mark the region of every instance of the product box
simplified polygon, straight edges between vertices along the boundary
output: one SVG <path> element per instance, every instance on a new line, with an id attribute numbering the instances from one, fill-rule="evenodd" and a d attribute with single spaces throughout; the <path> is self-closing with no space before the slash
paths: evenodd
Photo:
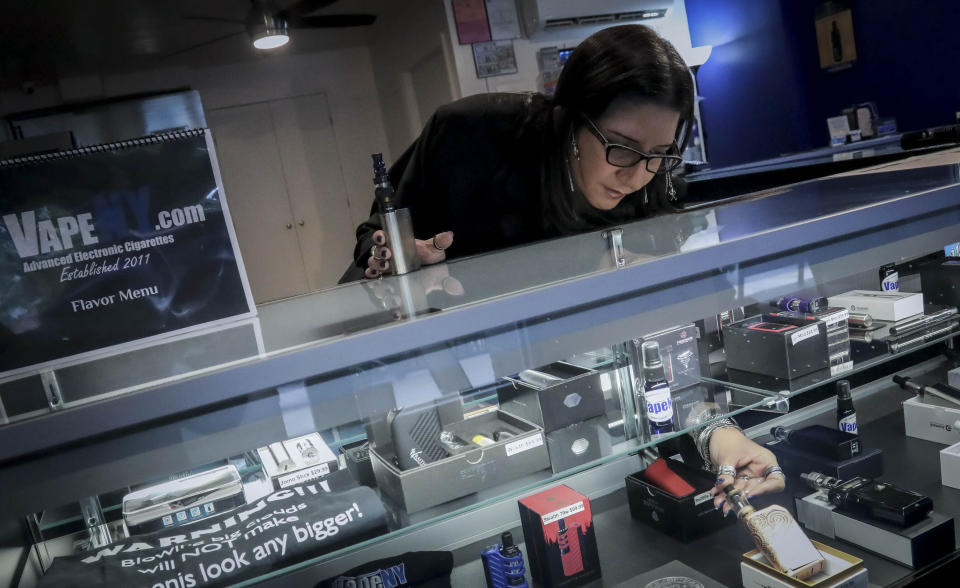
<path id="1" fill-rule="evenodd" d="M 857 290 L 853 290 L 845 293 L 829 297 L 829 302 L 831 306 L 847 308 L 851 312 L 868 314 L 875 319 L 886 321 L 898 321 L 924 312 L 924 298 L 922 293 Z"/>
<path id="2" fill-rule="evenodd" d="M 827 561 L 823 570 L 805 580 L 798 580 L 781 573 L 769 565 L 763 555 L 757 549 L 742 555 L 741 572 L 744 588 L 801 588 L 805 587 L 826 588 L 867 588 L 869 584 L 867 571 L 861 559 L 813 540 L 814 545 Z"/>
<path id="3" fill-rule="evenodd" d="M 782 311 L 771 313 L 775 315 L 823 321 L 826 327 L 829 362 L 832 376 L 851 370 L 854 366 L 851 354 L 849 321 L 849 310 L 839 307 L 831 307 L 817 313 L 803 313 L 795 311 Z"/>
<path id="4" fill-rule="evenodd" d="M 733 324 L 723 329 L 728 368 L 767 375 L 779 378 L 790 379 L 829 367 L 826 326 L 823 321 L 763 314 Z"/>
<path id="5" fill-rule="evenodd" d="M 565 485 L 560 485 L 524 498 L 518 501 L 530 572 L 534 580 L 544 585 L 558 588 L 581 585 L 601 577 L 599 558 L 589 499 Z"/>
<path id="6" fill-rule="evenodd" d="M 717 478 L 714 474 L 669 458 L 666 462 L 671 470 L 694 487 L 695 493 L 679 498 L 646 481 L 642 470 L 626 477 L 625 481 L 631 516 L 681 541 L 688 542 L 730 525 L 736 521 L 736 517 L 729 516 L 724 519 L 722 511 L 714 509 L 711 491 Z"/>
<path id="7" fill-rule="evenodd" d="M 917 396 L 912 397 L 903 402 L 903 411 L 906 435 L 913 437 L 942 444 L 952 445 L 960 441 L 960 405 L 953 404 L 931 395 L 925 395 L 922 400 Z"/>
<path id="8" fill-rule="evenodd" d="M 310 480 L 317 479 L 339 469 L 339 462 L 337 457 L 329 448 L 318 433 L 311 433 L 306 435 L 270 444 L 257 450 L 260 460 L 267 475 L 272 481 L 276 490 L 301 484 Z"/>
<path id="9" fill-rule="evenodd" d="M 831 503 L 825 490 L 821 490 L 795 500 L 798 521 L 808 529 L 830 538 L 837 538 L 912 568 L 922 567 L 950 553 L 955 550 L 954 519 L 934 510 L 922 521 L 909 527 L 902 527 L 861 517 L 855 514 L 836 511 L 836 505 Z"/>
<path id="10" fill-rule="evenodd" d="M 932 303 L 953 306 L 960 308 L 960 258 L 949 257 L 945 260 L 938 260 L 920 267 L 921 283 L 921 289 L 926 301 Z"/>
<path id="11" fill-rule="evenodd" d="M 883 475 L 883 464 L 882 453 L 880 449 L 861 446 L 859 454 L 847 460 L 838 461 L 806 452 L 782 441 L 774 440 L 764 445 L 776 455 L 778 462 L 788 476 L 793 477 L 809 472 L 817 472 L 841 479 L 848 479 L 858 476 L 875 478 Z"/>
<path id="12" fill-rule="evenodd" d="M 611 447 L 612 443 L 607 420 L 602 417 L 596 417 L 582 423 L 578 423 L 546 433 L 546 441 L 550 457 L 551 468 L 554 473 L 564 471 L 611 454 Z"/>
<path id="13" fill-rule="evenodd" d="M 359 484 L 371 487 L 375 487 L 376 483 L 370 459 L 370 446 L 366 438 L 349 443 L 340 446 L 340 452 L 344 457 L 344 461 L 347 468 L 353 477 Z"/>
<path id="14" fill-rule="evenodd" d="M 135 490 L 122 497 L 122 516 L 129 532 L 133 534 L 148 533 L 182 525 L 186 525 L 244 504 L 243 482 L 235 465 L 227 465 Z"/>
<path id="15" fill-rule="evenodd" d="M 494 486 L 549 467 L 549 457 L 542 428 L 530 422 L 505 412 L 497 410 L 463 420 L 447 420 L 451 414 L 443 410 L 441 426 L 459 438 L 469 440 L 480 434 L 491 439 L 498 436 L 501 440 L 482 446 L 471 444 L 459 452 L 418 467 L 401 469 L 396 461 L 395 447 L 390 430 L 384 421 L 373 423 L 368 429 L 368 437 L 371 441 L 369 454 L 376 482 L 382 493 L 409 514 Z M 509 435 L 496 435 L 495 432 L 505 432 Z"/>
<path id="16" fill-rule="evenodd" d="M 700 337 L 700 331 L 694 324 L 689 323 L 645 335 L 629 342 L 628 347 L 635 374 L 642 374 L 642 361 L 641 344 L 646 341 L 654 341 L 658 343 L 664 368 L 665 376 L 672 391 L 682 389 L 699 383 L 701 371 L 700 358 L 698 347 L 698 341 Z"/>
<path id="17" fill-rule="evenodd" d="M 960 367 L 948 371 L 948 385 L 953 387 L 960 388 Z"/>
<path id="18" fill-rule="evenodd" d="M 940 451 L 940 455 L 941 477 L 942 485 L 960 489 L 960 442 L 959 442 Z"/>
<path id="19" fill-rule="evenodd" d="M 511 384 L 497 387 L 500 409 L 542 426 L 545 431 L 551 431 L 604 414 L 605 404 L 601 380 L 604 375 L 597 371 L 563 362 L 556 362 L 531 370 L 525 370 L 513 377 L 505 378 Z"/>

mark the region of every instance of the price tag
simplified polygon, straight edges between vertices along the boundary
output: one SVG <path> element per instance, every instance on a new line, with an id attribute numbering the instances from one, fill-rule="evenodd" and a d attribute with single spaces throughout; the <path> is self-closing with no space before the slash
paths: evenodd
<path id="1" fill-rule="evenodd" d="M 535 435 L 517 440 L 506 444 L 506 453 L 508 457 L 543 445 L 543 437 L 541 433 L 534 434 Z"/>
<path id="2" fill-rule="evenodd" d="M 791 342 L 793 346 L 804 340 L 817 336 L 819 333 L 819 324 L 815 324 L 803 328 L 791 335 Z"/>

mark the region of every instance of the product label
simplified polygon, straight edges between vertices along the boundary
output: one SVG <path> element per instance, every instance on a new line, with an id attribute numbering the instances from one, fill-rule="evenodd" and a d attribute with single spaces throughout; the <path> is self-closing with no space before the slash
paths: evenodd
<path id="1" fill-rule="evenodd" d="M 542 516 L 542 524 L 545 526 L 562 518 L 566 518 L 570 516 L 585 510 L 585 506 L 583 501 L 578 502 L 570 505 Z"/>
<path id="2" fill-rule="evenodd" d="M 819 334 L 819 324 L 814 324 L 801 329 L 791 335 L 791 341 L 792 345 L 797 345 L 798 343 L 810 338 L 815 337 Z"/>
<path id="3" fill-rule="evenodd" d="M 854 434 L 858 434 L 857 418 L 855 413 L 842 418 L 838 423 L 839 430 L 849 433 Z"/>
<path id="4" fill-rule="evenodd" d="M 277 483 L 280 488 L 285 488 L 301 484 L 307 481 L 315 479 L 330 473 L 330 468 L 329 464 L 325 463 L 291 473 L 277 478 Z"/>
<path id="5" fill-rule="evenodd" d="M 543 437 L 541 433 L 537 433 L 534 435 L 505 444 L 506 453 L 508 457 L 543 445 Z"/>
<path id="6" fill-rule="evenodd" d="M 892 272 L 884 277 L 881 283 L 881 290 L 891 292 L 899 292 L 899 281 L 898 272 Z"/>
<path id="7" fill-rule="evenodd" d="M 827 325 L 828 329 L 834 326 L 838 323 L 849 319 L 849 309 L 842 309 L 842 310 L 823 317 L 822 318 L 826 325 Z"/>
<path id="8" fill-rule="evenodd" d="M 672 400 L 669 387 L 664 386 L 658 389 L 646 390 L 644 394 L 648 419 L 655 424 L 664 424 L 672 421 L 673 417 L 673 413 Z"/>
<path id="9" fill-rule="evenodd" d="M 694 502 L 695 506 L 697 506 L 712 499 L 713 495 L 708 490 L 694 497 Z"/>
<path id="10" fill-rule="evenodd" d="M 836 375 L 853 369 L 853 360 L 840 364 L 831 366 L 830 369 L 831 375 Z"/>

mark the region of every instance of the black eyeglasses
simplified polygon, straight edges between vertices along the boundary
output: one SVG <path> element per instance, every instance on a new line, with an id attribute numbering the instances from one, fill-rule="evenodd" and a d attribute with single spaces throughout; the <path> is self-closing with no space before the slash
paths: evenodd
<path id="1" fill-rule="evenodd" d="M 591 133 L 597 138 L 604 148 L 607 162 L 612 166 L 627 168 L 636 165 L 642 161 L 646 161 L 646 170 L 652 173 L 659 174 L 667 173 L 676 169 L 684 162 L 680 156 L 671 154 L 647 154 L 625 145 L 608 141 L 594 123 L 585 116 L 581 116 Z M 675 141 L 670 148 L 675 152 L 679 151 Z"/>

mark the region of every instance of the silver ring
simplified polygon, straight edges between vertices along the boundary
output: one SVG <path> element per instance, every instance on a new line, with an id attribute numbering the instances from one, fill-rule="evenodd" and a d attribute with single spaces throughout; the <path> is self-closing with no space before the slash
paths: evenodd
<path id="1" fill-rule="evenodd" d="M 769 467 L 764 470 L 764 478 L 768 477 L 774 474 L 778 474 L 781 476 L 785 477 L 785 474 L 781 467 L 775 465 Z"/>
<path id="2" fill-rule="evenodd" d="M 736 476 L 736 479 L 740 479 L 743 480 L 748 481 L 752 478 L 751 477 L 747 475 L 742 474 Z"/>
<path id="3" fill-rule="evenodd" d="M 439 251 L 443 251 L 447 248 L 440 246 L 436 238 L 440 235 L 435 235 L 432 240 L 433 247 L 437 250 Z"/>
<path id="4" fill-rule="evenodd" d="M 377 247 L 378 247 L 375 243 L 371 248 L 370 253 L 371 257 L 372 257 L 377 260 L 381 260 L 380 259 L 377 255 Z"/>
<path id="5" fill-rule="evenodd" d="M 736 477 L 736 470 L 735 466 L 727 464 L 723 464 L 719 466 L 717 471 L 719 475 L 727 475 L 731 477 Z"/>

